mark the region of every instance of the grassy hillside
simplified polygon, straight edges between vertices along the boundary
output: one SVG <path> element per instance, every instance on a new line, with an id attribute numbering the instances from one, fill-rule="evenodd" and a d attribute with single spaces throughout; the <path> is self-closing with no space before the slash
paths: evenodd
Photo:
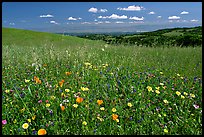
<path id="1" fill-rule="evenodd" d="M 188 47 L 184 48 L 176 47 L 154 47 L 156 48 L 133 46 L 114 46 L 101 41 L 94 41 L 75 37 L 46 33 L 14 29 L 3 28 L 2 33 L 2 134 L 7 135 L 35 135 L 41 133 L 51 135 L 158 135 L 202 135 L 202 47 Z"/>

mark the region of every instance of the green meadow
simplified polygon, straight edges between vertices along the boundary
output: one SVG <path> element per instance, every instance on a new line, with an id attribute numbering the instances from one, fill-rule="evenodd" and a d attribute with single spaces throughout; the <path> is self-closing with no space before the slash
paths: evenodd
<path id="1" fill-rule="evenodd" d="M 42 133 L 49 135 L 202 135 L 202 47 L 153 47 L 112 45 L 99 40 L 90 40 L 77 37 L 15 29 L 3 28 L 2 31 L 2 135 L 37 135 Z"/>

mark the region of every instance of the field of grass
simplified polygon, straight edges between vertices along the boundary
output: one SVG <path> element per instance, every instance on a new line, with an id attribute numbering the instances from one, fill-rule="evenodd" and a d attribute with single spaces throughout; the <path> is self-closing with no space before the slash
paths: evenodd
<path id="1" fill-rule="evenodd" d="M 181 48 L 177 47 L 165 48 L 155 48 L 128 46 L 116 46 L 108 45 L 101 41 L 93 41 L 75 37 L 44 33 L 3 28 L 2 33 L 2 134 L 7 135 L 35 135 L 39 134 L 58 135 L 136 135 L 162 135 L 166 134 L 171 135 L 201 135 L 202 131 L 202 47 L 194 47 Z"/>

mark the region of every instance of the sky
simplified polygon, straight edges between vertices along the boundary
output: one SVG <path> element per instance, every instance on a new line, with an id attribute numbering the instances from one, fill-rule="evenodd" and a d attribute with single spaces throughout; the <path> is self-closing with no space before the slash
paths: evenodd
<path id="1" fill-rule="evenodd" d="M 78 33 L 91 32 L 95 33 L 100 32 L 139 32 L 150 31 L 167 28 L 180 27 L 187 27 L 202 26 L 202 2 L 2 2 L 2 27 L 16 28 L 39 31 L 59 33 Z"/>

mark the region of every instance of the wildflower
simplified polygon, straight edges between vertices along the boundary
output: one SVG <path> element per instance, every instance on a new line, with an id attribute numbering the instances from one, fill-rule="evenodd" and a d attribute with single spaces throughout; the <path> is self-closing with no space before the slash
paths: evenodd
<path id="1" fill-rule="evenodd" d="M 168 86 L 163 86 L 163 89 L 166 89 L 167 87 Z"/>
<path id="2" fill-rule="evenodd" d="M 116 112 L 116 109 L 114 108 L 112 108 L 112 112 Z"/>
<path id="3" fill-rule="evenodd" d="M 101 122 L 105 120 L 104 119 L 99 117 L 96 118 L 99 119 Z"/>
<path id="4" fill-rule="evenodd" d="M 163 130 L 165 131 L 163 132 L 168 133 L 168 130 L 166 129 Z"/>
<path id="5" fill-rule="evenodd" d="M 14 124 L 18 122 L 17 121 L 16 118 L 13 122 Z"/>
<path id="6" fill-rule="evenodd" d="M 47 103 L 50 101 L 46 100 L 46 104 Z"/>
<path id="7" fill-rule="evenodd" d="M 182 79 L 184 79 L 184 77 L 179 77 Z"/>
<path id="8" fill-rule="evenodd" d="M 168 116 L 164 113 L 164 115 L 163 113 L 164 117 Z"/>
<path id="9" fill-rule="evenodd" d="M 112 114 L 112 119 L 115 120 L 119 117 L 118 116 L 117 114 Z"/>
<path id="10" fill-rule="evenodd" d="M 71 72 L 66 72 L 64 73 L 68 76 L 72 74 Z"/>
<path id="11" fill-rule="evenodd" d="M 11 91 L 9 90 L 5 90 L 6 93 L 9 93 Z"/>
<path id="12" fill-rule="evenodd" d="M 160 94 L 160 91 L 158 90 L 154 91 L 158 94 Z"/>
<path id="13" fill-rule="evenodd" d="M 148 86 L 147 87 L 147 88 L 149 92 L 152 91 L 152 87 Z"/>
<path id="14" fill-rule="evenodd" d="M 127 103 L 128 106 L 131 107 L 133 106 L 131 103 Z"/>
<path id="15" fill-rule="evenodd" d="M 81 123 L 86 126 L 88 124 L 86 123 L 88 122 L 84 121 Z"/>
<path id="16" fill-rule="evenodd" d="M 63 80 L 59 82 L 60 87 L 62 87 L 64 82 L 64 80 Z"/>
<path id="17" fill-rule="evenodd" d="M 81 87 L 81 90 L 83 91 L 87 91 L 90 90 L 86 87 L 85 89 L 85 87 Z"/>
<path id="18" fill-rule="evenodd" d="M 184 95 L 188 96 L 187 95 L 189 94 L 185 92 L 184 91 Z"/>
<path id="19" fill-rule="evenodd" d="M 38 103 L 42 103 L 42 100 L 39 100 Z"/>
<path id="20" fill-rule="evenodd" d="M 48 103 L 47 102 L 46 107 L 50 107 L 50 104 Z"/>
<path id="21" fill-rule="evenodd" d="M 116 122 L 119 122 L 119 119 L 116 119 Z"/>
<path id="22" fill-rule="evenodd" d="M 103 100 L 97 100 L 98 105 L 101 105 L 103 102 Z"/>
<path id="23" fill-rule="evenodd" d="M 65 106 L 61 106 L 61 110 L 64 111 L 65 110 Z"/>
<path id="24" fill-rule="evenodd" d="M 79 97 L 77 97 L 76 101 L 77 103 L 81 103 L 83 100 L 83 98 Z"/>
<path id="25" fill-rule="evenodd" d="M 38 77 L 34 76 L 34 80 L 36 83 L 37 84 L 41 84 L 41 81 Z"/>
<path id="26" fill-rule="evenodd" d="M 30 80 L 25 79 L 25 83 L 31 82 L 30 81 Z"/>
<path id="27" fill-rule="evenodd" d="M 160 72 L 160 74 L 163 74 L 163 72 Z"/>
<path id="28" fill-rule="evenodd" d="M 47 133 L 45 129 L 42 129 L 38 130 L 38 135 L 46 135 Z"/>
<path id="29" fill-rule="evenodd" d="M 100 110 L 105 110 L 105 108 L 103 107 L 101 107 Z"/>
<path id="30" fill-rule="evenodd" d="M 200 106 L 195 104 L 193 105 L 195 109 L 198 109 L 199 107 Z"/>
<path id="31" fill-rule="evenodd" d="M 63 93 L 61 93 L 61 97 L 65 97 L 65 94 Z"/>
<path id="32" fill-rule="evenodd" d="M 165 83 L 160 83 L 161 86 L 165 85 L 163 84 Z"/>
<path id="33" fill-rule="evenodd" d="M 69 92 L 70 90 L 69 89 L 65 89 L 65 92 Z"/>
<path id="34" fill-rule="evenodd" d="M 27 119 L 28 122 L 31 123 L 31 119 Z"/>
<path id="35" fill-rule="evenodd" d="M 48 64 L 43 64 L 44 67 L 48 66 L 46 65 Z"/>
<path id="36" fill-rule="evenodd" d="M 87 62 L 85 63 L 83 63 L 87 66 L 91 65 L 91 63 Z"/>
<path id="37" fill-rule="evenodd" d="M 35 120 L 36 116 L 35 114 L 33 117 L 32 115 L 32 120 Z"/>
<path id="38" fill-rule="evenodd" d="M 162 115 L 158 114 L 159 117 L 162 117 L 160 116 Z"/>
<path id="39" fill-rule="evenodd" d="M 163 100 L 163 102 L 167 104 L 168 103 L 170 103 L 166 100 Z"/>
<path id="40" fill-rule="evenodd" d="M 182 94 L 178 91 L 176 91 L 176 93 L 178 96 Z"/>
<path id="41" fill-rule="evenodd" d="M 29 124 L 28 123 L 24 123 L 22 126 L 23 129 L 27 129 L 29 126 Z"/>
<path id="42" fill-rule="evenodd" d="M 73 107 L 77 108 L 78 106 L 78 104 L 74 104 Z"/>
<path id="43" fill-rule="evenodd" d="M 2 125 L 8 124 L 7 123 L 7 121 L 6 120 L 2 120 Z"/>
<path id="44" fill-rule="evenodd" d="M 190 93 L 190 96 L 193 98 L 195 98 L 195 95 Z"/>
<path id="45" fill-rule="evenodd" d="M 180 77 L 180 74 L 178 74 L 176 75 Z"/>
<path id="46" fill-rule="evenodd" d="M 181 98 L 184 99 L 186 97 L 182 95 L 181 94 Z"/>

